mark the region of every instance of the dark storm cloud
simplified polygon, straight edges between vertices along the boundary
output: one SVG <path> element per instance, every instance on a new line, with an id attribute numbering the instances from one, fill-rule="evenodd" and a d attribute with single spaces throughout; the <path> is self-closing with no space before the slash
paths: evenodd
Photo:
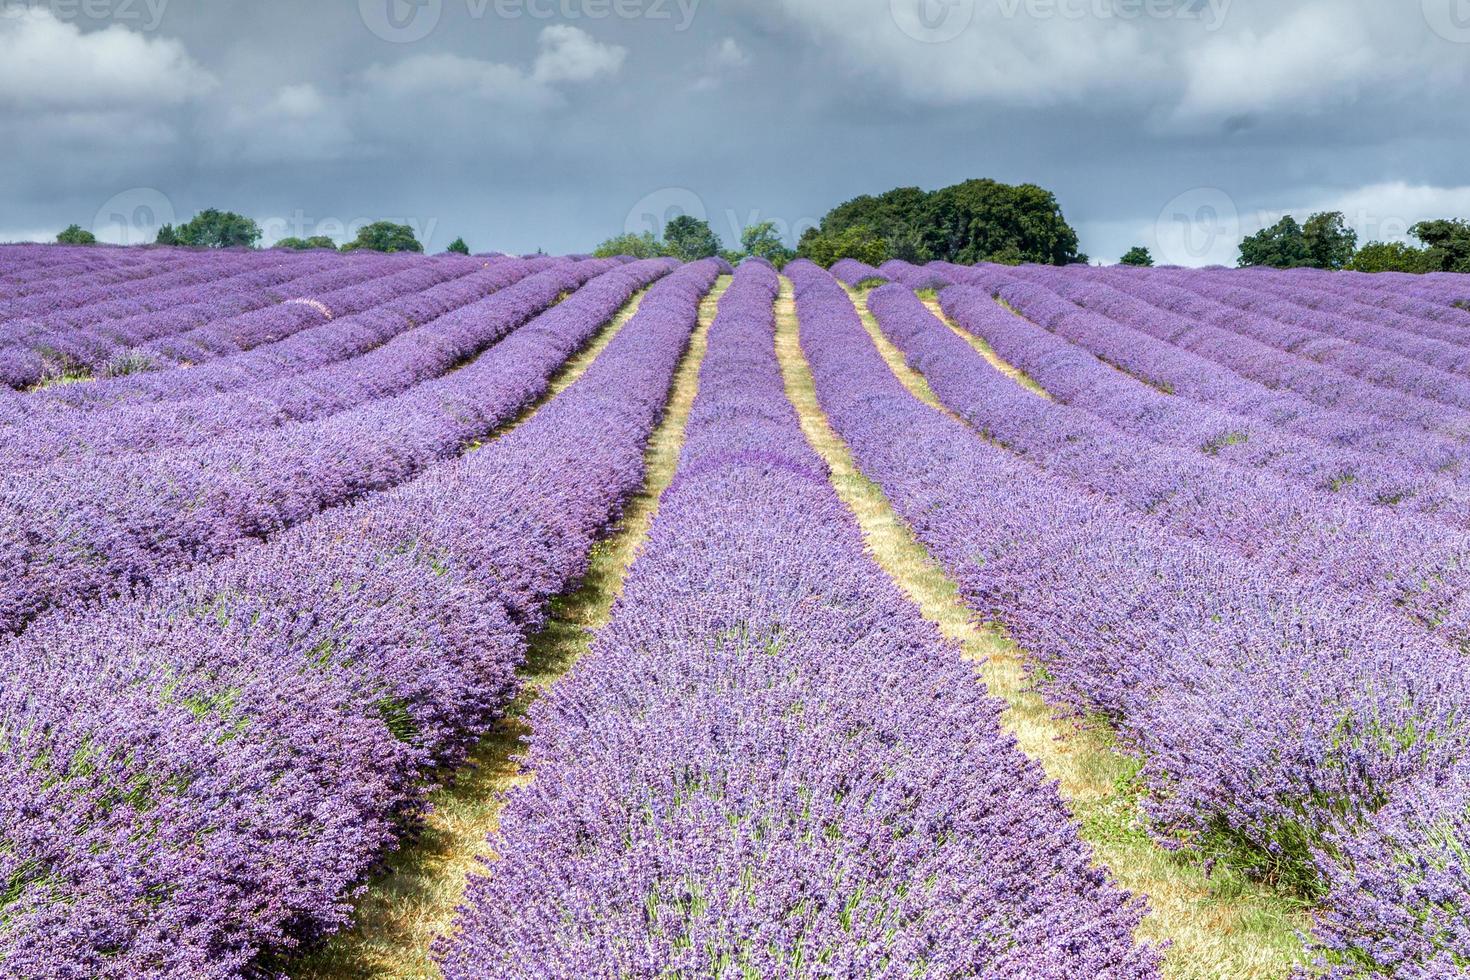
<path id="1" fill-rule="evenodd" d="M 1367 236 L 1396 237 L 1417 217 L 1470 212 L 1465 101 L 1470 54 L 1470 12 L 1463 0 L 360 0 L 0 0 L 0 132 L 10 149 L 0 202 L 0 238 L 42 237 L 73 221 L 98 223 L 107 238 L 146 235 L 151 223 L 215 205 L 257 215 L 274 235 L 337 231 L 380 216 L 412 222 L 438 248 L 462 234 L 478 249 L 579 251 L 626 227 L 642 228 L 677 210 L 702 211 L 730 244 L 744 224 L 773 218 L 792 233 L 853 194 L 904 184 L 937 186 L 976 175 L 1053 187 L 1094 257 L 1111 259 L 1137 241 L 1179 261 L 1229 260 L 1236 237 L 1281 210 L 1340 206 Z"/>

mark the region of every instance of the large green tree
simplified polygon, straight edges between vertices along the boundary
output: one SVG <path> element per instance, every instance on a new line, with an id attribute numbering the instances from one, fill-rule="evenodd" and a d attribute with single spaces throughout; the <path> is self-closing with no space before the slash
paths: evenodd
<path id="1" fill-rule="evenodd" d="M 342 251 L 368 250 L 388 253 L 405 252 L 423 253 L 424 247 L 417 239 L 412 228 L 408 225 L 384 221 L 378 221 L 363 227 L 359 232 L 356 239 L 342 246 Z"/>
<path id="2" fill-rule="evenodd" d="M 1303 234 L 1311 265 L 1317 268 L 1336 270 L 1346 267 L 1356 252 L 1358 237 L 1356 231 L 1346 226 L 1345 216 L 1340 212 L 1321 212 L 1311 216 L 1303 227 Z"/>
<path id="3" fill-rule="evenodd" d="M 171 244 L 206 248 L 255 247 L 263 234 L 254 220 L 235 213 L 211 208 L 200 212 L 189 222 L 172 230 L 174 240 Z M 163 243 L 163 229 L 160 229 L 160 242 Z"/>
<path id="4" fill-rule="evenodd" d="M 1086 261 L 1086 256 L 1078 251 L 1078 235 L 1066 222 L 1054 194 L 1034 184 L 1013 186 L 986 179 L 969 181 L 934 192 L 926 202 L 922 230 L 931 257 L 964 265 L 987 261 L 1008 264 L 1032 263 L 1058 265 Z"/>
<path id="5" fill-rule="evenodd" d="M 664 246 L 668 253 L 682 261 L 689 262 L 717 256 L 723 247 L 721 241 L 711 228 L 708 222 L 689 215 L 681 215 L 669 221 L 664 230 Z"/>
<path id="6" fill-rule="evenodd" d="M 1067 264 L 1087 260 L 1078 250 L 1078 235 L 1066 222 L 1054 194 L 1033 184 L 1010 185 L 983 178 L 928 192 L 916 187 L 900 187 L 879 195 L 864 195 L 841 204 L 824 217 L 818 228 L 803 236 L 801 255 L 822 262 L 849 257 L 876 264 L 892 258 L 921 263 L 936 259 L 967 264 L 979 262 Z"/>
<path id="7" fill-rule="evenodd" d="M 1353 259 L 1357 245 L 1357 233 L 1346 225 L 1345 216 L 1340 212 L 1319 212 L 1310 216 L 1305 225 L 1299 224 L 1292 215 L 1286 215 L 1275 224 L 1245 239 L 1241 244 L 1238 264 L 1242 267 L 1315 268 L 1334 270 L 1345 268 Z"/>
<path id="8" fill-rule="evenodd" d="M 1312 264 L 1310 251 L 1301 225 L 1290 215 L 1286 215 L 1275 224 L 1247 238 L 1241 243 L 1238 264 L 1241 268 L 1261 266 L 1280 268 L 1295 268 L 1306 267 Z"/>
<path id="9" fill-rule="evenodd" d="M 1437 271 L 1459 272 L 1463 273 L 1470 272 L 1470 222 L 1462 219 L 1440 219 L 1418 223 L 1410 229 L 1411 233 L 1423 243 L 1431 254 Z"/>
<path id="10" fill-rule="evenodd" d="M 864 195 L 837 206 L 821 221 L 820 230 L 823 235 L 835 236 L 854 228 L 865 228 L 870 234 L 861 238 L 878 237 L 886 243 L 884 260 L 894 258 L 917 263 L 927 262 L 932 258 L 924 239 L 925 207 L 931 195 L 917 187 L 902 187 L 877 195 Z"/>

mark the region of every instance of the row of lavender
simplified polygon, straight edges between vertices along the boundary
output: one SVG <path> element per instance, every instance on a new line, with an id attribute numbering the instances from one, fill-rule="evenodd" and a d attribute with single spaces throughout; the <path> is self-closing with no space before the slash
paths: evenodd
<path id="1" fill-rule="evenodd" d="M 1112 423 L 1157 412 L 1163 428 L 1175 403 L 995 304 L 988 290 L 949 289 L 942 300 L 957 321 L 1032 372 L 1069 406 L 1036 398 L 997 373 L 899 286 L 874 292 L 870 303 L 884 332 L 906 352 L 944 402 L 1000 446 L 991 446 L 904 398 L 868 344 L 846 298 L 811 270 L 795 270 L 808 289 L 810 347 L 834 422 L 980 609 L 999 616 L 1048 669 L 1054 694 L 1113 718 L 1145 761 L 1161 831 L 1255 856 L 1263 868 L 1325 899 L 1320 934 L 1325 957 L 1339 974 L 1452 975 L 1470 951 L 1458 925 L 1470 898 L 1459 858 L 1470 800 L 1463 777 L 1467 686 L 1459 654 L 1439 643 L 1436 633 L 1464 645 L 1463 533 L 1282 483 L 1279 477 L 1221 463 L 1210 441 L 1159 446 Z M 1013 289 L 1020 309 L 1041 303 Z"/>
<path id="2" fill-rule="evenodd" d="M 20 244 L 0 248 L 0 298 L 5 300 L 44 288 L 46 281 L 59 276 L 90 272 L 115 277 L 115 281 L 123 281 L 135 274 L 133 270 L 147 266 L 158 257 L 152 250 L 79 248 L 32 244 Z"/>
<path id="3" fill-rule="evenodd" d="M 960 287 L 944 292 L 943 305 L 953 319 L 1044 385 L 1061 401 L 1058 405 L 1025 395 L 937 322 L 903 287 L 886 287 L 871 297 L 881 324 L 905 350 L 916 357 L 945 402 L 991 436 L 1040 465 L 1060 469 L 1095 492 L 1114 497 L 1180 531 L 1273 563 L 1284 573 L 1310 577 L 1383 603 L 1386 615 L 1401 612 L 1452 642 L 1470 648 L 1470 606 L 1466 605 L 1466 577 L 1470 572 L 1470 533 L 1412 512 L 1398 513 L 1352 494 L 1328 491 L 1294 479 L 1280 469 L 1246 465 L 1275 450 L 1269 428 L 1211 412 L 1153 391 L 1072 348 L 1066 341 L 996 305 L 987 292 Z M 1331 457 L 1320 472 L 1332 473 Z"/>
<path id="4" fill-rule="evenodd" d="M 55 406 L 9 428 L 7 443 L 0 451 L 0 472 L 16 472 L 68 459 L 95 461 L 98 457 L 201 444 L 236 433 L 258 431 L 327 417 L 376 399 L 390 397 L 443 373 L 495 341 L 506 329 L 505 316 L 524 295 L 542 296 L 614 268 L 601 262 L 553 267 L 552 271 L 529 275 L 533 267 L 513 260 L 439 283 L 419 281 L 393 284 L 389 289 L 410 288 L 410 292 L 363 313 L 338 318 L 329 329 L 307 330 L 290 342 L 271 345 L 260 359 L 275 368 L 252 380 L 243 357 L 219 361 L 217 370 L 195 369 L 185 377 L 156 376 L 157 387 L 173 397 L 149 402 L 134 397 L 102 412 Z M 200 375 L 210 373 L 242 382 L 238 388 L 209 391 L 210 379 L 204 378 L 205 394 L 183 398 L 185 385 L 199 391 Z M 310 353 L 311 359 L 300 363 L 290 356 L 294 350 Z M 101 393 L 92 385 L 90 406 L 99 407 Z M 351 289 L 359 297 L 371 290 Z M 349 341 L 334 345 L 333 336 Z"/>
<path id="5" fill-rule="evenodd" d="M 347 258 L 284 253 L 212 255 L 205 253 L 168 260 L 165 272 L 114 284 L 88 285 L 95 275 L 65 276 L 49 281 L 49 288 L 23 300 L 0 302 L 0 384 L 23 389 L 58 376 L 116 376 L 183 363 L 193 364 L 277 338 L 334 316 L 362 311 L 351 288 L 405 273 L 416 273 L 421 288 L 485 267 L 487 260 L 451 257 L 428 260 L 378 254 Z M 222 329 L 221 323 L 240 318 L 236 330 Z"/>
<path id="6" fill-rule="evenodd" d="M 435 302 L 425 302 L 422 293 L 459 280 L 429 267 L 421 267 L 363 282 L 317 283 L 329 291 L 316 293 L 310 303 L 284 303 L 247 314 L 213 322 L 177 336 L 177 341 L 208 347 L 226 343 L 238 344 L 242 352 L 219 357 L 206 364 L 184 363 L 154 371 L 0 398 L 0 423 L 32 425 L 50 414 L 64 415 L 74 408 L 98 409 L 147 402 L 181 402 L 240 389 L 248 385 L 286 378 L 354 358 L 439 315 Z M 478 267 L 470 276 L 487 277 L 496 288 L 566 264 L 562 260 L 540 259 Z"/>
<path id="7" fill-rule="evenodd" d="M 449 979 L 582 976 L 1144 977 L 1157 975 L 1158 951 L 1134 944 L 1141 908 L 1092 867 L 1055 790 L 999 729 L 998 710 L 972 672 L 864 553 L 863 541 L 786 398 L 774 349 L 775 272 L 748 261 L 721 302 L 675 482 L 663 496 L 653 533 L 591 655 L 532 711 L 531 786 L 513 793 L 501 820 L 492 874 L 473 880 L 456 935 L 438 950 Z"/>
<path id="8" fill-rule="evenodd" d="M 543 389 L 546 377 L 568 351 L 534 332 L 517 333 L 452 374 L 411 386 L 396 396 L 366 401 L 321 419 L 223 438 L 194 447 L 57 464 L 0 478 L 0 630 L 15 631 L 48 608 L 66 608 L 149 581 L 169 571 L 226 556 L 249 541 L 270 536 L 324 510 L 400 483 L 509 421 Z M 598 276 L 549 313 L 552 322 L 604 323 L 640 288 L 670 271 L 668 259 L 629 264 L 588 262 L 554 268 L 499 292 L 455 315 L 405 334 L 376 367 L 379 374 L 410 373 L 432 356 L 438 371 L 504 338 L 593 276 Z M 375 386 L 367 382 L 345 390 L 349 401 Z M 109 425 L 106 412 L 97 419 L 99 430 Z"/>
<path id="9" fill-rule="evenodd" d="M 322 515 L 226 561 L 162 581 L 148 593 L 73 617 L 47 617 L 5 649 L 9 669 L 0 685 L 1 879 L 0 971 L 26 977 L 236 977 L 264 969 L 260 954 L 342 926 L 350 912 L 351 890 L 423 805 L 427 780 L 497 719 L 516 689 L 515 669 L 549 599 L 583 572 L 592 543 L 642 481 L 644 451 L 717 263 L 684 266 L 652 287 L 637 313 L 577 384 L 498 441 L 387 494 Z M 609 318 L 611 297 L 664 266 L 656 263 L 599 281 L 522 328 L 475 364 L 450 408 L 488 421 L 544 390 L 550 372 Z"/>
<path id="10" fill-rule="evenodd" d="M 1189 450 L 1202 448 L 1234 466 L 1271 469 L 1292 479 L 1368 503 L 1415 511 L 1458 528 L 1470 523 L 1465 470 L 1465 417 L 1461 409 L 1366 385 L 1331 368 L 1202 322 L 1186 320 L 1088 278 L 1080 269 L 1060 288 L 1069 298 L 1029 280 L 1056 274 L 1032 268 L 1018 271 L 989 267 L 961 273 L 1034 322 L 1019 320 L 1014 330 L 986 313 L 997 352 L 1031 374 L 1061 400 L 1071 402 L 1145 438 Z M 1039 325 L 1067 342 L 1049 349 Z M 1107 365 L 1145 382 L 1154 391 L 1143 391 Z M 1393 417 L 1398 411 L 1417 413 L 1419 425 Z M 962 289 L 946 293 L 950 305 L 961 303 Z M 972 298 L 962 304 L 967 308 L 986 309 Z M 1238 324 L 1245 314 L 1219 319 Z"/>

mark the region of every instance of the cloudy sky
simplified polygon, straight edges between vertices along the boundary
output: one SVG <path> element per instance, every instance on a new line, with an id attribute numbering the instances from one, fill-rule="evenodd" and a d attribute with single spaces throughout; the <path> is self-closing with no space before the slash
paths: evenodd
<path id="1" fill-rule="evenodd" d="M 410 222 L 434 250 L 462 234 L 475 250 L 578 252 L 623 229 L 644 230 L 679 212 L 703 213 L 730 244 L 745 224 L 772 219 L 794 236 L 841 200 L 903 184 L 933 188 L 975 176 L 1053 188 L 1093 258 L 1112 261 L 1135 242 L 1183 265 L 1234 260 L 1237 239 L 1283 212 L 1340 208 L 1366 238 L 1398 238 L 1418 218 L 1470 214 L 1470 0 L 110 0 L 0 0 L 0 241 L 48 238 L 73 221 L 114 242 L 149 237 L 156 224 L 212 205 L 253 215 L 274 237 L 344 231 L 378 217 Z"/>

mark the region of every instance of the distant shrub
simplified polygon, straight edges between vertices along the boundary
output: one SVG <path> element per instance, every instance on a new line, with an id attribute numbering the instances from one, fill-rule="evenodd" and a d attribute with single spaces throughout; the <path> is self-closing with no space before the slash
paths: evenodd
<path id="1" fill-rule="evenodd" d="M 1123 265 L 1142 267 L 1154 267 L 1154 260 L 1149 250 L 1142 246 L 1134 246 L 1125 253 L 1119 261 Z"/>
<path id="2" fill-rule="evenodd" d="M 72 224 L 57 235 L 56 241 L 61 244 L 74 245 L 91 245 L 96 244 L 96 236 L 90 231 L 83 229 L 78 224 Z"/>
<path id="3" fill-rule="evenodd" d="M 1399 272 L 1421 274 L 1439 270 L 1439 259 L 1430 249 L 1417 247 L 1405 243 L 1372 241 L 1362 247 L 1347 266 L 1349 270 L 1368 273 Z"/>
<path id="4" fill-rule="evenodd" d="M 630 233 L 614 237 L 600 244 L 593 252 L 595 258 L 611 258 L 625 256 L 640 259 L 658 258 L 668 254 L 663 245 L 650 231 L 639 234 Z"/>
<path id="5" fill-rule="evenodd" d="M 334 240 L 326 236 L 314 236 L 304 239 L 294 236 L 281 239 L 275 243 L 274 248 L 283 248 L 299 250 L 322 249 L 336 250 L 337 246 Z"/>
<path id="6" fill-rule="evenodd" d="M 826 268 L 845 258 L 850 258 L 869 265 L 877 266 L 886 261 L 889 251 L 888 242 L 866 225 L 855 225 L 834 233 L 824 233 L 817 229 L 811 229 L 803 236 L 798 249 L 798 255 Z"/>
<path id="7" fill-rule="evenodd" d="M 386 221 L 380 221 L 366 226 L 360 230 L 356 239 L 342 246 L 341 251 L 367 250 L 388 253 L 407 252 L 422 253 L 424 249 L 410 226 Z"/>
<path id="8" fill-rule="evenodd" d="M 453 253 L 467 256 L 471 253 L 467 244 L 462 237 L 457 237 L 446 249 L 446 253 Z"/>

